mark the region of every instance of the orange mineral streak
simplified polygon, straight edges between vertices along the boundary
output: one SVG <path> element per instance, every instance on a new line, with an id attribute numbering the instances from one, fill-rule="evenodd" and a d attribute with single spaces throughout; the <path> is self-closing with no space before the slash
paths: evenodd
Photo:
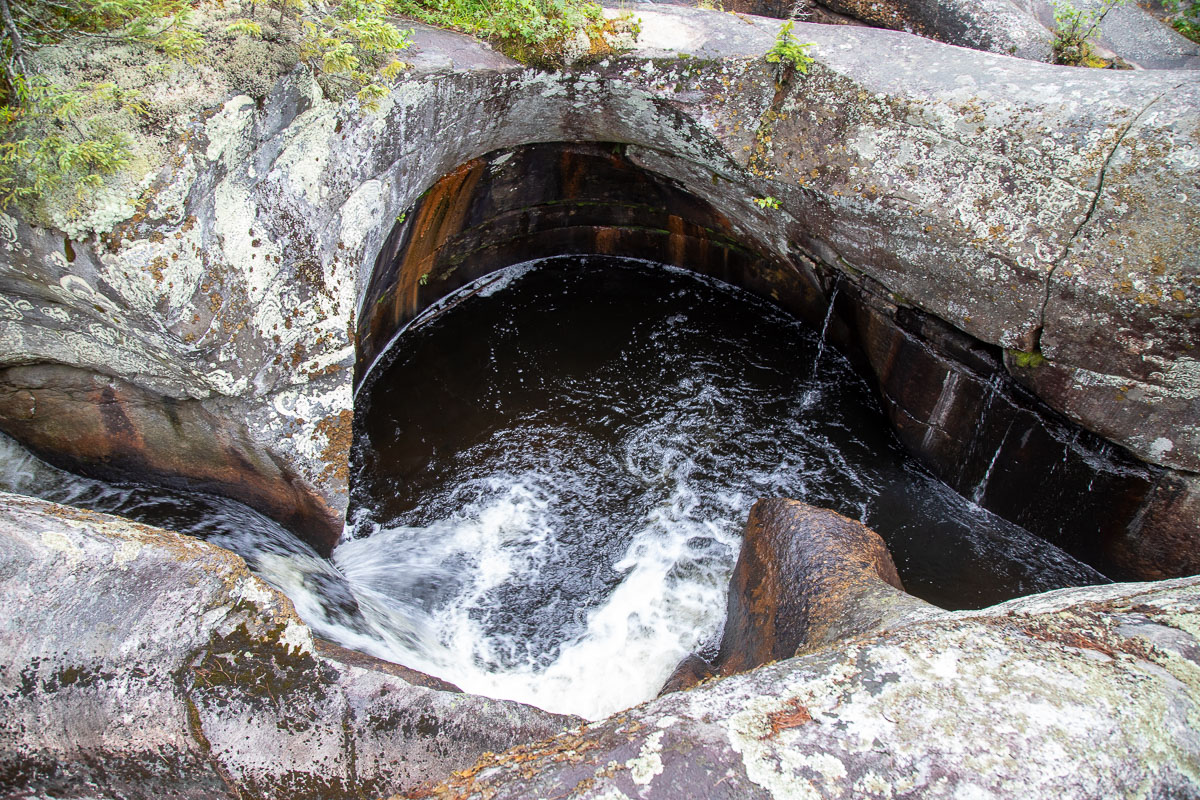
<path id="1" fill-rule="evenodd" d="M 404 252 L 403 260 L 397 273 L 397 283 L 393 300 L 393 327 L 399 327 L 403 320 L 411 319 L 420 309 L 418 301 L 422 278 L 431 272 L 438 252 L 448 240 L 463 229 L 476 187 L 485 170 L 486 164 L 482 159 L 474 159 L 463 164 L 432 186 L 416 211 L 410 243 Z"/>
<path id="2" fill-rule="evenodd" d="M 668 217 L 669 243 L 669 252 L 668 259 L 671 264 L 681 267 L 687 265 L 687 256 L 686 225 L 684 220 L 675 214 Z"/>

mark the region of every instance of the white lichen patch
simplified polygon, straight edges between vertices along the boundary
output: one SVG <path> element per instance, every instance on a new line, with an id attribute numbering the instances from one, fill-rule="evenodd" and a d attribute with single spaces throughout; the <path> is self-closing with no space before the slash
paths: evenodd
<path id="1" fill-rule="evenodd" d="M 220 162 L 227 169 L 233 169 L 247 151 L 247 135 L 253 124 L 255 115 L 255 104 L 253 99 L 245 95 L 239 95 L 227 101 L 217 113 L 206 123 L 204 131 L 209 143 L 204 155 L 209 161 Z"/>
<path id="2" fill-rule="evenodd" d="M 47 549 L 63 555 L 68 565 L 73 567 L 81 562 L 85 555 L 84 550 L 70 538 L 60 531 L 46 530 L 40 532 L 40 540 L 43 546 Z"/>
<path id="3" fill-rule="evenodd" d="M 773 738 L 776 732 L 772 730 L 772 715 L 784 713 L 791 698 L 767 696 L 752 698 L 739 713 L 733 714 L 724 725 L 731 748 L 740 755 L 748 778 L 768 791 L 778 800 L 819 800 L 823 795 L 812 783 L 810 777 L 804 774 L 805 768 L 815 766 L 807 762 L 808 755 L 802 751 L 780 750 L 779 745 Z M 820 768 L 831 772 L 831 767 L 822 758 Z"/>
<path id="4" fill-rule="evenodd" d="M 246 573 L 236 579 L 230 589 L 230 596 L 237 601 L 244 601 L 263 609 L 275 608 L 279 603 L 281 595 L 260 579 Z"/>
<path id="5" fill-rule="evenodd" d="M 315 653 L 311 630 L 305 625 L 294 620 L 288 620 L 280 637 L 280 642 L 290 649 L 294 649 L 301 653 L 310 654 Z"/>
<path id="6" fill-rule="evenodd" d="M 138 240 L 123 248 L 117 254 L 101 253 L 104 281 L 119 293 L 126 307 L 145 312 L 159 312 L 159 303 L 166 302 L 165 316 L 168 320 L 184 313 L 206 275 L 206 268 L 200 255 L 203 247 L 198 229 L 193 228 L 185 232 L 181 231 L 179 238 L 166 238 L 161 241 Z"/>
<path id="7" fill-rule="evenodd" d="M 341 240 L 350 252 L 359 252 L 364 245 L 369 235 L 386 233 L 386 229 L 391 227 L 383 224 L 389 210 L 386 203 L 387 197 L 382 183 L 377 180 L 368 180 L 355 189 L 343 205 L 340 212 L 341 224 Z"/>
<path id="8" fill-rule="evenodd" d="M 319 208 L 324 200 L 325 183 L 322 178 L 325 167 L 330 163 L 337 120 L 328 103 L 323 102 L 301 115 L 285 132 L 287 144 L 273 163 L 269 179 L 288 185 L 290 191 L 301 194 L 313 208 Z"/>
<path id="9" fill-rule="evenodd" d="M 643 786 L 648 785 L 655 777 L 663 772 L 663 764 L 661 756 L 661 743 L 665 732 L 660 730 L 650 735 L 643 744 L 637 756 L 625 762 L 625 766 L 630 772 L 631 779 L 637 784 Z"/>
<path id="10" fill-rule="evenodd" d="M 280 246 L 263 232 L 254 228 L 259 209 L 258 202 L 249 189 L 232 180 L 225 180 L 218 185 L 214 193 L 215 209 L 214 230 L 221 239 L 224 261 L 240 274 L 242 286 L 250 303 L 258 304 L 263 301 L 279 272 Z"/>
<path id="11" fill-rule="evenodd" d="M 1173 441 L 1164 437 L 1157 437 L 1150 445 L 1148 450 L 1152 459 L 1160 460 L 1173 450 L 1175 446 Z"/>
<path id="12" fill-rule="evenodd" d="M 137 559 L 143 548 L 143 546 L 140 542 L 132 540 L 122 541 L 114 550 L 112 558 L 114 565 L 120 568 L 126 568 L 129 563 Z"/>

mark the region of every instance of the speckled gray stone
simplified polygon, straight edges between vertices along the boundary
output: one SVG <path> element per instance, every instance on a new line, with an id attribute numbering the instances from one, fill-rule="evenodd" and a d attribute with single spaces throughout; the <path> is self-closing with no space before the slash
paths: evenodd
<path id="1" fill-rule="evenodd" d="M 222 549 L 182 535 L 14 495 L 0 494 L 0 733 L 0 794 L 7 796 L 94 796 L 125 799 L 177 797 L 325 798 L 374 796 L 409 790 L 469 765 L 483 753 L 550 735 L 575 721 L 523 705 L 418 686 L 382 669 L 326 658 L 315 651 L 311 635 L 286 598 L 249 573 L 242 559 Z"/>
<path id="2" fill-rule="evenodd" d="M 1011 602 L 979 612 L 954 613 L 872 637 L 839 643 L 827 649 L 669 695 L 579 731 L 482 760 L 475 768 L 448 781 L 435 796 L 500 800 L 533 797 L 664 800 L 671 798 L 999 798 L 1194 797 L 1200 794 L 1200 624 L 1200 577 L 1157 584 L 1129 584 L 1066 590 Z"/>

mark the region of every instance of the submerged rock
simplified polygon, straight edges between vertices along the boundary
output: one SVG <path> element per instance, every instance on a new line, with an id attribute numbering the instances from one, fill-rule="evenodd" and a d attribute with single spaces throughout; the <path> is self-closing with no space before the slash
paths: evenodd
<path id="1" fill-rule="evenodd" d="M 167 531 L 13 495 L 0 495 L 0 684 L 0 794 L 143 798 L 188 797 L 323 798 L 376 796 L 409 789 L 469 765 L 483 754 L 555 733 L 575 721 L 519 704 L 463 694 L 443 683 L 358 654 L 347 657 L 336 648 L 318 647 L 286 598 L 250 574 L 240 558 L 220 548 Z"/>

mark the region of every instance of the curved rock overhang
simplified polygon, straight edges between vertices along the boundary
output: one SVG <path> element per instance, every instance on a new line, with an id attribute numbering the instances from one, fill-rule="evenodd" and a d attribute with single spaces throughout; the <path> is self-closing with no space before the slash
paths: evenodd
<path id="1" fill-rule="evenodd" d="M 598 254 L 653 260 L 717 278 L 769 298 L 795 314 L 818 322 L 825 309 L 824 291 L 807 258 L 775 252 L 735 231 L 729 219 L 709 202 L 664 175 L 648 170 L 628 155 L 624 143 L 537 143 L 492 153 L 463 164 L 433 184 L 391 230 L 378 257 L 358 318 L 356 386 L 361 386 L 394 337 L 425 311 L 471 282 L 512 264 L 559 255 Z"/>
<path id="2" fill-rule="evenodd" d="M 869 292 L 884 315 L 915 320 L 905 331 L 934 326 L 981 348 L 1053 408 L 1147 461 L 1146 490 L 1113 526 L 1135 574 L 1195 572 L 1200 538 L 1200 391 L 1196 387 L 1199 222 L 1191 201 L 1200 191 L 1200 85 L 1192 72 L 1116 73 L 1055 67 L 968 51 L 881 30 L 800 26 L 816 60 L 806 76 L 780 74 L 761 57 L 774 43 L 779 23 L 688 9 L 637 6 L 644 33 L 634 53 L 573 71 L 549 74 L 525 70 L 479 48 L 429 49 L 373 116 L 325 99 L 310 79 L 294 73 L 261 103 L 239 96 L 193 124 L 174 164 L 164 167 L 138 213 L 102 237 L 34 229 L 10 216 L 0 219 L 5 258 L 2 365 L 63 364 L 134 384 L 153 396 L 194 403 L 290 471 L 336 516 L 344 508 L 358 309 L 395 220 L 443 176 L 491 152 L 542 142 L 620 143 L 630 163 L 712 206 L 728 226 L 697 224 L 782 264 L 836 270 Z M 980 409 L 951 393 L 933 408 L 965 420 Z M 937 441 L 945 418 L 929 413 L 917 420 L 920 440 Z M 316 539 L 326 551 L 340 532 L 332 522 Z M 3 380 L 12 398 L 28 387 L 8 373 Z M 779 210 L 754 205 L 766 196 L 779 199 Z"/>

